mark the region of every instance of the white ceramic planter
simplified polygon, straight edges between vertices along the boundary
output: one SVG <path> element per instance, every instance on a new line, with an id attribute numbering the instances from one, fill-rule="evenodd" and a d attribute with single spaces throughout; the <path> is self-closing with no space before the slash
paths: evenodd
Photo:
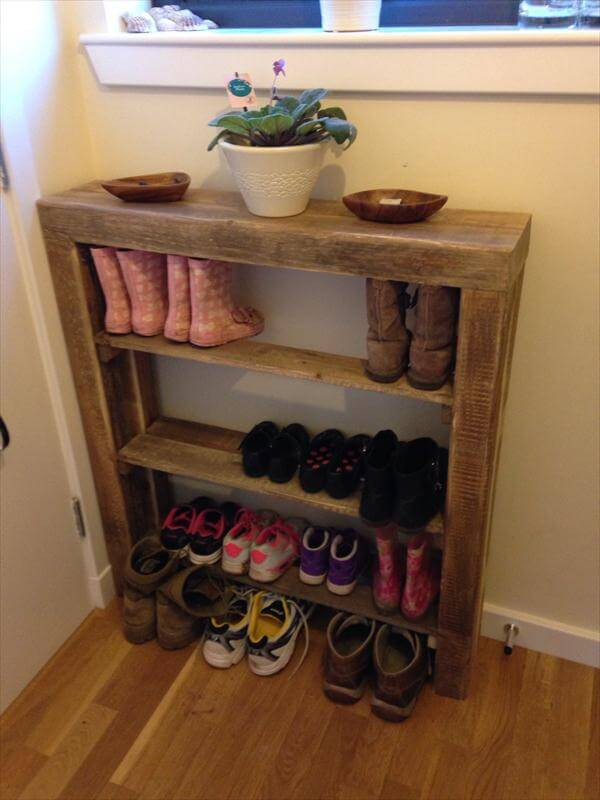
<path id="1" fill-rule="evenodd" d="M 376 30 L 379 26 L 381 7 L 381 0 L 320 0 L 320 4 L 323 30 L 339 32 Z"/>
<path id="2" fill-rule="evenodd" d="M 221 140 L 219 145 L 225 156 L 249 211 L 255 215 L 269 217 L 282 217 L 300 214 L 305 210 L 320 171 L 324 153 L 324 143 L 317 143 L 284 147 L 250 147 L 237 145 Z"/>

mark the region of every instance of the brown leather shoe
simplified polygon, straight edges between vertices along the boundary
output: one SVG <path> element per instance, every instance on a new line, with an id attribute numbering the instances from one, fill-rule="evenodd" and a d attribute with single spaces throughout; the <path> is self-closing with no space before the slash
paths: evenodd
<path id="1" fill-rule="evenodd" d="M 426 390 L 440 389 L 450 375 L 454 358 L 457 316 L 459 300 L 459 290 L 450 287 L 421 285 L 418 289 L 418 295 L 410 349 L 410 367 L 407 374 L 408 383 L 415 388 Z"/>
<path id="2" fill-rule="evenodd" d="M 372 711 L 380 717 L 389 721 L 399 722 L 410 716 L 421 688 L 426 679 L 428 665 L 426 648 L 423 638 L 414 633 L 384 625 L 377 631 L 373 651 L 373 659 L 376 675 L 376 682 L 372 700 Z"/>
<path id="3" fill-rule="evenodd" d="M 126 639 L 133 643 L 142 643 L 156 637 L 156 605 L 155 594 L 158 587 L 171 577 L 178 567 L 178 559 L 162 546 L 158 537 L 150 536 L 140 540 L 130 551 L 124 571 L 123 629 Z"/>
<path id="4" fill-rule="evenodd" d="M 157 632 L 159 644 L 166 649 L 179 649 L 192 643 L 202 632 L 205 620 L 210 617 L 222 615 L 226 612 L 232 591 L 222 582 L 210 574 L 204 566 L 193 566 L 179 572 L 167 583 L 162 586 L 157 594 Z"/>
<path id="5" fill-rule="evenodd" d="M 367 376 L 376 382 L 393 382 L 399 379 L 405 371 L 408 363 L 409 335 L 405 325 L 406 301 L 406 283 L 387 280 L 380 280 L 368 278 L 366 282 L 367 314 L 369 325 L 367 339 L 367 362 L 365 369 Z"/>
<path id="6" fill-rule="evenodd" d="M 357 702 L 364 692 L 371 661 L 371 652 L 376 626 L 376 622 L 357 616 L 338 612 L 330 622 L 327 631 L 327 641 L 324 656 L 324 693 L 335 702 L 349 704 Z"/>

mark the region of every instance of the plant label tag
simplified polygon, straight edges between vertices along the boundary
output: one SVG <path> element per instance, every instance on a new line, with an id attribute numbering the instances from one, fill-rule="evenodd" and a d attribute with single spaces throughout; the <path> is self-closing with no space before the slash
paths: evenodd
<path id="1" fill-rule="evenodd" d="M 256 104 L 256 96 L 250 75 L 247 73 L 237 73 L 228 80 L 226 88 L 229 102 L 232 109 L 242 108 Z"/>

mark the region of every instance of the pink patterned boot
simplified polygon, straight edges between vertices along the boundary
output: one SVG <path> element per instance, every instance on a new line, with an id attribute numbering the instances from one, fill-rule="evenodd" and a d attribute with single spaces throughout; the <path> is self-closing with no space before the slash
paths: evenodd
<path id="1" fill-rule="evenodd" d="M 235 306 L 232 297 L 232 265 L 227 262 L 189 258 L 192 319 L 190 333 L 191 344 L 206 347 L 221 345 L 227 342 L 256 335 L 263 330 L 264 320 L 261 314 L 253 308 Z"/>
<path id="2" fill-rule="evenodd" d="M 377 553 L 378 557 L 373 571 L 373 598 L 375 606 L 383 613 L 394 613 L 398 608 L 402 592 L 402 579 L 400 549 L 397 533 L 397 526 L 393 523 L 375 530 Z"/>
<path id="3" fill-rule="evenodd" d="M 130 302 L 115 249 L 110 247 L 100 248 L 90 248 L 92 256 L 105 299 L 106 308 L 105 319 L 105 328 L 108 333 L 126 334 L 131 332 L 131 309 Z"/>
<path id="4" fill-rule="evenodd" d="M 164 330 L 164 337 L 176 341 L 188 342 L 189 338 L 191 317 L 189 274 L 188 259 L 182 256 L 168 255 L 167 260 L 168 284 L 168 312 Z"/>
<path id="5" fill-rule="evenodd" d="M 401 609 L 404 616 L 410 619 L 418 619 L 424 615 L 439 592 L 440 582 L 440 573 L 439 564 L 431 560 L 429 546 L 427 539 L 424 535 L 419 535 L 412 538 L 407 546 L 407 569 L 406 580 L 402 597 Z"/>
<path id="6" fill-rule="evenodd" d="M 152 336 L 163 332 L 168 307 L 166 257 L 161 254 L 134 250 L 117 251 L 117 255 L 123 274 L 131 302 L 132 312 L 132 328 L 135 333 L 146 336 Z"/>

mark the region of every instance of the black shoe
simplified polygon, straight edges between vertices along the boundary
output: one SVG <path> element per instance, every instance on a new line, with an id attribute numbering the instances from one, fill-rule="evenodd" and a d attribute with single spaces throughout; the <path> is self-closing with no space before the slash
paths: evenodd
<path id="1" fill-rule="evenodd" d="M 394 507 L 394 480 L 393 463 L 398 445 L 398 441 L 394 432 L 390 430 L 382 430 L 372 439 L 365 456 L 365 485 L 362 493 L 360 505 L 360 516 L 366 522 L 373 525 L 380 526 L 388 524 L 391 518 Z"/>
<path id="2" fill-rule="evenodd" d="M 268 470 L 268 477 L 272 482 L 285 483 L 291 480 L 305 456 L 308 449 L 310 439 L 306 429 L 298 423 L 294 423 L 285 427 L 274 439 L 271 448 L 271 457 Z"/>
<path id="3" fill-rule="evenodd" d="M 394 463 L 396 495 L 394 513 L 394 520 L 403 532 L 416 533 L 424 529 L 436 513 L 443 507 L 447 477 L 448 451 L 439 447 L 431 438 L 420 438 L 409 442 L 400 443 Z"/>
<path id="4" fill-rule="evenodd" d="M 173 507 L 162 524 L 161 533 L 161 542 L 164 547 L 170 550 L 181 550 L 188 545 L 191 530 L 198 514 L 207 508 L 214 507 L 215 503 L 212 499 L 204 496 L 199 496 L 188 503 Z"/>
<path id="5" fill-rule="evenodd" d="M 314 437 L 309 446 L 308 452 L 300 468 L 300 484 L 306 493 L 316 493 L 324 488 L 328 469 L 333 459 L 343 447 L 344 437 L 340 431 L 335 429 L 327 429 Z"/>
<path id="6" fill-rule="evenodd" d="M 271 455 L 271 449 L 272 443 L 278 432 L 277 426 L 272 421 L 263 421 L 255 426 L 244 438 L 240 444 L 238 449 L 242 449 L 242 457 L 243 469 L 246 475 L 250 477 L 263 477 L 267 472 Z"/>
<path id="7" fill-rule="evenodd" d="M 336 454 L 331 462 L 327 471 L 325 486 L 325 490 L 332 498 L 341 499 L 347 497 L 355 491 L 364 473 L 364 457 L 371 439 L 368 435 L 358 434 L 348 439 L 343 446 Z"/>

